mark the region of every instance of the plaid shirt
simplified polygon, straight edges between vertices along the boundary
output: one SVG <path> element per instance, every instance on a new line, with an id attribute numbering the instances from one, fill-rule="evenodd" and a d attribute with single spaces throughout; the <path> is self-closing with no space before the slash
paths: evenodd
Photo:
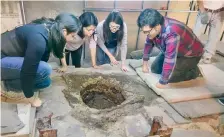
<path id="1" fill-rule="evenodd" d="M 149 55 L 153 48 L 153 46 L 155 46 L 161 50 L 161 52 L 163 52 L 165 56 L 164 63 L 163 62 L 162 76 L 160 80 L 159 79 L 160 84 L 167 84 L 170 78 L 175 66 L 177 57 L 197 57 L 202 56 L 203 52 L 204 52 L 203 48 L 204 46 L 192 31 L 192 30 L 183 23 L 173 19 L 164 17 L 164 25 L 162 25 L 161 34 L 160 32 L 159 36 L 151 40 L 147 37 L 145 44 L 144 51 L 143 59 L 144 61 L 148 61 L 149 59 Z"/>

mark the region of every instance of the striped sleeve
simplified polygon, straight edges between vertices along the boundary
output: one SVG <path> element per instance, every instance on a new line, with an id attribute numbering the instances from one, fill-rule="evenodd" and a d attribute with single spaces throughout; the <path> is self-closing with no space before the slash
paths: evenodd
<path id="1" fill-rule="evenodd" d="M 144 48 L 143 56 L 143 60 L 146 61 L 150 60 L 149 59 L 149 55 L 151 52 L 153 48 L 152 40 L 151 40 L 147 37 Z"/>
<path id="2" fill-rule="evenodd" d="M 180 42 L 180 36 L 175 34 L 171 34 L 169 35 L 168 35 L 165 41 L 166 49 L 165 53 L 165 57 L 163 65 L 162 76 L 159 81 L 160 84 L 167 84 L 170 77 L 171 77 L 173 70 L 175 66 L 177 56 L 178 50 L 177 52 Z"/>

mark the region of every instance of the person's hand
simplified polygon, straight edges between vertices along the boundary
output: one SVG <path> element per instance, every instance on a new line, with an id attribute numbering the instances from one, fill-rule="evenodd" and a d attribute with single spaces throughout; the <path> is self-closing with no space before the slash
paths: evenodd
<path id="1" fill-rule="evenodd" d="M 42 104 L 42 100 L 41 102 L 40 98 L 36 97 L 30 97 L 32 98 L 27 98 L 29 103 L 34 107 L 40 107 Z"/>
<path id="2" fill-rule="evenodd" d="M 67 66 L 65 67 L 66 66 L 59 68 L 56 70 L 58 73 L 63 73 L 67 71 Z"/>
<path id="3" fill-rule="evenodd" d="M 128 70 L 126 66 L 127 65 L 122 64 L 121 66 L 121 70 L 124 72 L 128 72 Z"/>
<path id="4" fill-rule="evenodd" d="M 95 65 L 91 66 L 95 69 L 100 69 L 101 67 L 102 66 Z"/>
<path id="5" fill-rule="evenodd" d="M 143 61 L 142 71 L 145 73 L 149 73 L 148 62 L 149 61 Z"/>
<path id="6" fill-rule="evenodd" d="M 118 65 L 119 63 L 115 58 L 114 56 L 111 56 L 109 57 L 112 64 L 113 65 Z"/>
<path id="7" fill-rule="evenodd" d="M 167 88 L 167 83 L 166 85 L 162 84 L 160 84 L 159 81 L 156 85 L 157 88 L 162 89 Z"/>

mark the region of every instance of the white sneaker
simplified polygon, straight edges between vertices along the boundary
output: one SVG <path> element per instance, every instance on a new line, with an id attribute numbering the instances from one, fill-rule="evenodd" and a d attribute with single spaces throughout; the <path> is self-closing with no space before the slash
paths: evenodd
<path id="1" fill-rule="evenodd" d="M 203 63 L 207 64 L 211 64 L 212 62 L 211 63 L 211 58 L 203 58 Z"/>

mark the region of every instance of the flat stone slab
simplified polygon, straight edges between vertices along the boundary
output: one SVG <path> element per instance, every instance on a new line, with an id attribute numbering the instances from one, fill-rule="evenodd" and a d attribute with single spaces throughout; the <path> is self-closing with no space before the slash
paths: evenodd
<path id="1" fill-rule="evenodd" d="M 31 104 L 17 104 L 17 107 L 18 115 L 20 119 L 20 120 L 26 125 L 15 134 L 17 135 L 29 135 L 30 133 L 30 127 L 31 127 L 30 123 L 31 119 L 30 120 L 31 116 L 30 117 L 31 113 Z"/>
<path id="2" fill-rule="evenodd" d="M 218 103 L 217 99 L 204 99 L 202 100 L 194 100 L 185 102 L 171 103 L 171 106 L 181 115 L 186 118 L 190 118 L 190 119 L 204 116 L 216 114 L 220 114 L 224 113 L 224 107 L 219 103 Z"/>
<path id="3" fill-rule="evenodd" d="M 155 116 L 162 116 L 163 118 L 164 125 L 165 123 L 167 126 L 171 126 L 176 124 L 174 120 L 169 116 L 165 113 L 165 110 L 157 106 L 152 106 L 150 107 L 144 106 L 144 108 L 146 111 L 149 117 L 153 118 Z"/>
<path id="4" fill-rule="evenodd" d="M 162 109 L 163 109 L 166 114 L 171 118 L 175 121 L 174 122 L 178 123 L 179 124 L 184 124 L 192 122 L 191 121 L 186 119 L 180 115 L 180 114 L 176 112 L 177 111 L 173 109 L 167 102 L 163 102 L 163 103 L 157 105 Z"/>
<path id="5" fill-rule="evenodd" d="M 158 74 L 151 73 L 151 72 L 147 73 L 143 73 L 141 67 L 142 61 L 138 60 L 133 60 L 135 61 L 130 61 L 130 65 L 134 68 L 135 68 L 138 75 L 146 82 L 148 86 L 152 89 L 159 95 L 161 95 L 164 99 L 170 103 L 193 100 L 210 98 L 215 97 L 219 97 L 224 96 L 224 82 L 223 84 L 222 80 L 224 77 L 224 72 L 213 65 L 209 64 L 206 64 L 200 65 L 201 68 L 205 77 L 205 79 L 199 78 L 190 81 L 177 83 L 172 85 L 165 89 L 160 89 L 155 86 L 158 82 L 161 76 Z M 149 62 L 149 65 L 153 62 L 155 58 L 151 58 Z"/>
<path id="6" fill-rule="evenodd" d="M 218 63 L 217 63 L 212 64 L 221 70 L 224 71 L 224 62 L 220 62 Z"/>
<path id="7" fill-rule="evenodd" d="M 203 72 L 202 72 L 207 82 L 207 85 L 212 86 L 223 87 L 223 93 L 224 91 L 224 84 L 223 80 L 224 76 L 224 71 L 221 70 L 215 66 L 211 64 L 203 64 L 199 65 L 201 68 Z"/>
<path id="8" fill-rule="evenodd" d="M 149 133 L 151 129 L 151 127 L 145 118 L 140 114 L 139 114 L 135 116 L 126 116 L 124 120 L 125 122 L 125 128 L 126 136 L 129 137 L 144 137 L 148 135 L 149 135 Z"/>
<path id="9" fill-rule="evenodd" d="M 191 130 L 177 129 L 173 129 L 173 131 L 171 135 L 171 137 L 216 137 L 216 134 L 213 133 L 208 131 L 202 130 Z"/>
<path id="10" fill-rule="evenodd" d="M 86 137 L 107 137 L 107 133 L 106 133 L 102 131 L 98 131 L 96 128 L 95 130 L 91 130 L 86 133 Z"/>
<path id="11" fill-rule="evenodd" d="M 86 137 L 85 131 L 84 128 L 83 128 L 81 123 L 69 115 L 64 115 L 66 116 L 59 116 L 52 119 L 52 125 L 53 129 L 57 129 L 57 133 L 58 137 Z"/>
<path id="12" fill-rule="evenodd" d="M 222 55 L 224 55 L 224 42 L 219 41 L 217 44 L 217 52 L 221 54 Z"/>
<path id="13" fill-rule="evenodd" d="M 39 98 L 43 101 L 43 106 L 37 109 L 37 118 L 41 118 L 47 116 L 51 113 L 53 113 L 53 118 L 55 117 L 64 115 L 70 112 L 71 108 L 69 105 L 68 101 L 66 100 L 62 91 L 65 87 L 63 86 L 51 86 L 47 88 L 41 90 Z"/>
<path id="14" fill-rule="evenodd" d="M 14 133 L 18 131 L 24 127 L 25 126 L 23 122 L 22 122 L 18 116 L 17 110 L 17 106 L 16 104 L 12 104 L 1 102 L 1 134 L 5 134 Z"/>

